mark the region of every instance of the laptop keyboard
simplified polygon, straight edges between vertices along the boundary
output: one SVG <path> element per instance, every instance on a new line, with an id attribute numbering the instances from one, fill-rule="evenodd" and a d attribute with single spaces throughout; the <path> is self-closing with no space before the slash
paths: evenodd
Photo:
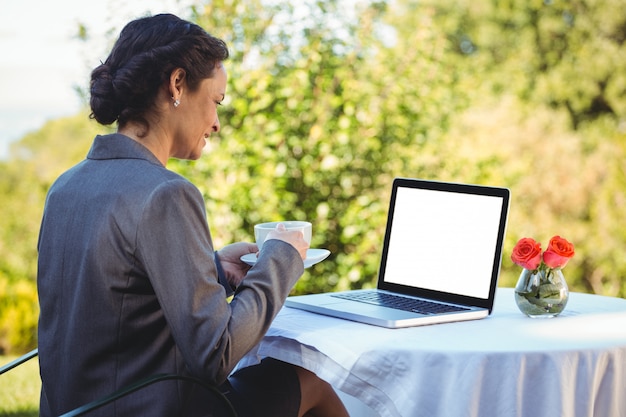
<path id="1" fill-rule="evenodd" d="M 346 293 L 331 294 L 334 297 L 386 307 L 423 314 L 439 314 L 468 310 L 470 309 L 464 307 L 446 304 L 411 298 L 373 291 L 366 292 Z"/>

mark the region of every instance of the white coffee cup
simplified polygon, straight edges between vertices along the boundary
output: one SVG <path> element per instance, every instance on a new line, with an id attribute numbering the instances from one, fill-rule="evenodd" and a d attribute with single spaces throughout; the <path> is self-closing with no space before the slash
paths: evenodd
<path id="1" fill-rule="evenodd" d="M 270 231 L 275 230 L 278 224 L 283 224 L 287 230 L 294 230 L 302 232 L 304 240 L 310 245 L 312 234 L 312 225 L 310 222 L 302 221 L 279 221 L 275 222 L 267 222 L 258 224 L 254 226 L 255 240 L 259 250 L 260 250 Z"/>

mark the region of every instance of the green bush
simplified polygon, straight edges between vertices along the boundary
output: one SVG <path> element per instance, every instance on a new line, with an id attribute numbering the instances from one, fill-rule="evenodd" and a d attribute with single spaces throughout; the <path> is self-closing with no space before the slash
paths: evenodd
<path id="1" fill-rule="evenodd" d="M 10 283 L 7 277 L 0 275 L 0 352 L 7 353 L 21 353 L 35 348 L 37 344 L 36 337 L 39 309 L 38 305 L 36 285 L 32 281 L 24 279 Z"/>

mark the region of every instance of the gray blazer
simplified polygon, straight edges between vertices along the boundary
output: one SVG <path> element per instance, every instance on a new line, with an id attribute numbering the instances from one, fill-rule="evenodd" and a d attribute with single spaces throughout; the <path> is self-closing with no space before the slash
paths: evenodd
<path id="1" fill-rule="evenodd" d="M 272 240 L 265 244 L 257 264 L 250 270 L 229 304 L 226 299 L 226 290 L 218 281 L 213 245 L 207 223 L 204 201 L 199 190 L 186 179 L 168 170 L 142 145 L 120 134 L 96 137 L 87 159 L 60 176 L 48 192 L 38 245 L 38 285 L 40 312 L 38 341 L 42 383 L 40 416 L 57 415 L 105 395 L 140 378 L 159 373 L 175 373 L 196 376 L 212 383 L 222 383 L 237 363 L 263 336 L 295 283 L 303 272 L 303 264 L 294 248 L 282 241 Z M 181 416 L 180 404 L 195 394 L 189 386 L 166 381 L 134 395 L 130 399 L 89 415 L 116 416 Z"/>

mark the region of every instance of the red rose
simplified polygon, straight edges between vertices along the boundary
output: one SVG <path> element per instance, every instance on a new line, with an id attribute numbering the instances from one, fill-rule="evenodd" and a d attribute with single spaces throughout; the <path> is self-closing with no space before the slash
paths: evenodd
<path id="1" fill-rule="evenodd" d="M 543 255 L 543 262 L 550 268 L 563 268 L 567 263 L 575 254 L 574 245 L 565 239 L 555 235 L 550 241 L 547 249 Z"/>
<path id="2" fill-rule="evenodd" d="M 511 254 L 511 258 L 514 263 L 528 270 L 535 270 L 541 262 L 541 245 L 532 238 L 523 238 L 518 241 Z"/>

